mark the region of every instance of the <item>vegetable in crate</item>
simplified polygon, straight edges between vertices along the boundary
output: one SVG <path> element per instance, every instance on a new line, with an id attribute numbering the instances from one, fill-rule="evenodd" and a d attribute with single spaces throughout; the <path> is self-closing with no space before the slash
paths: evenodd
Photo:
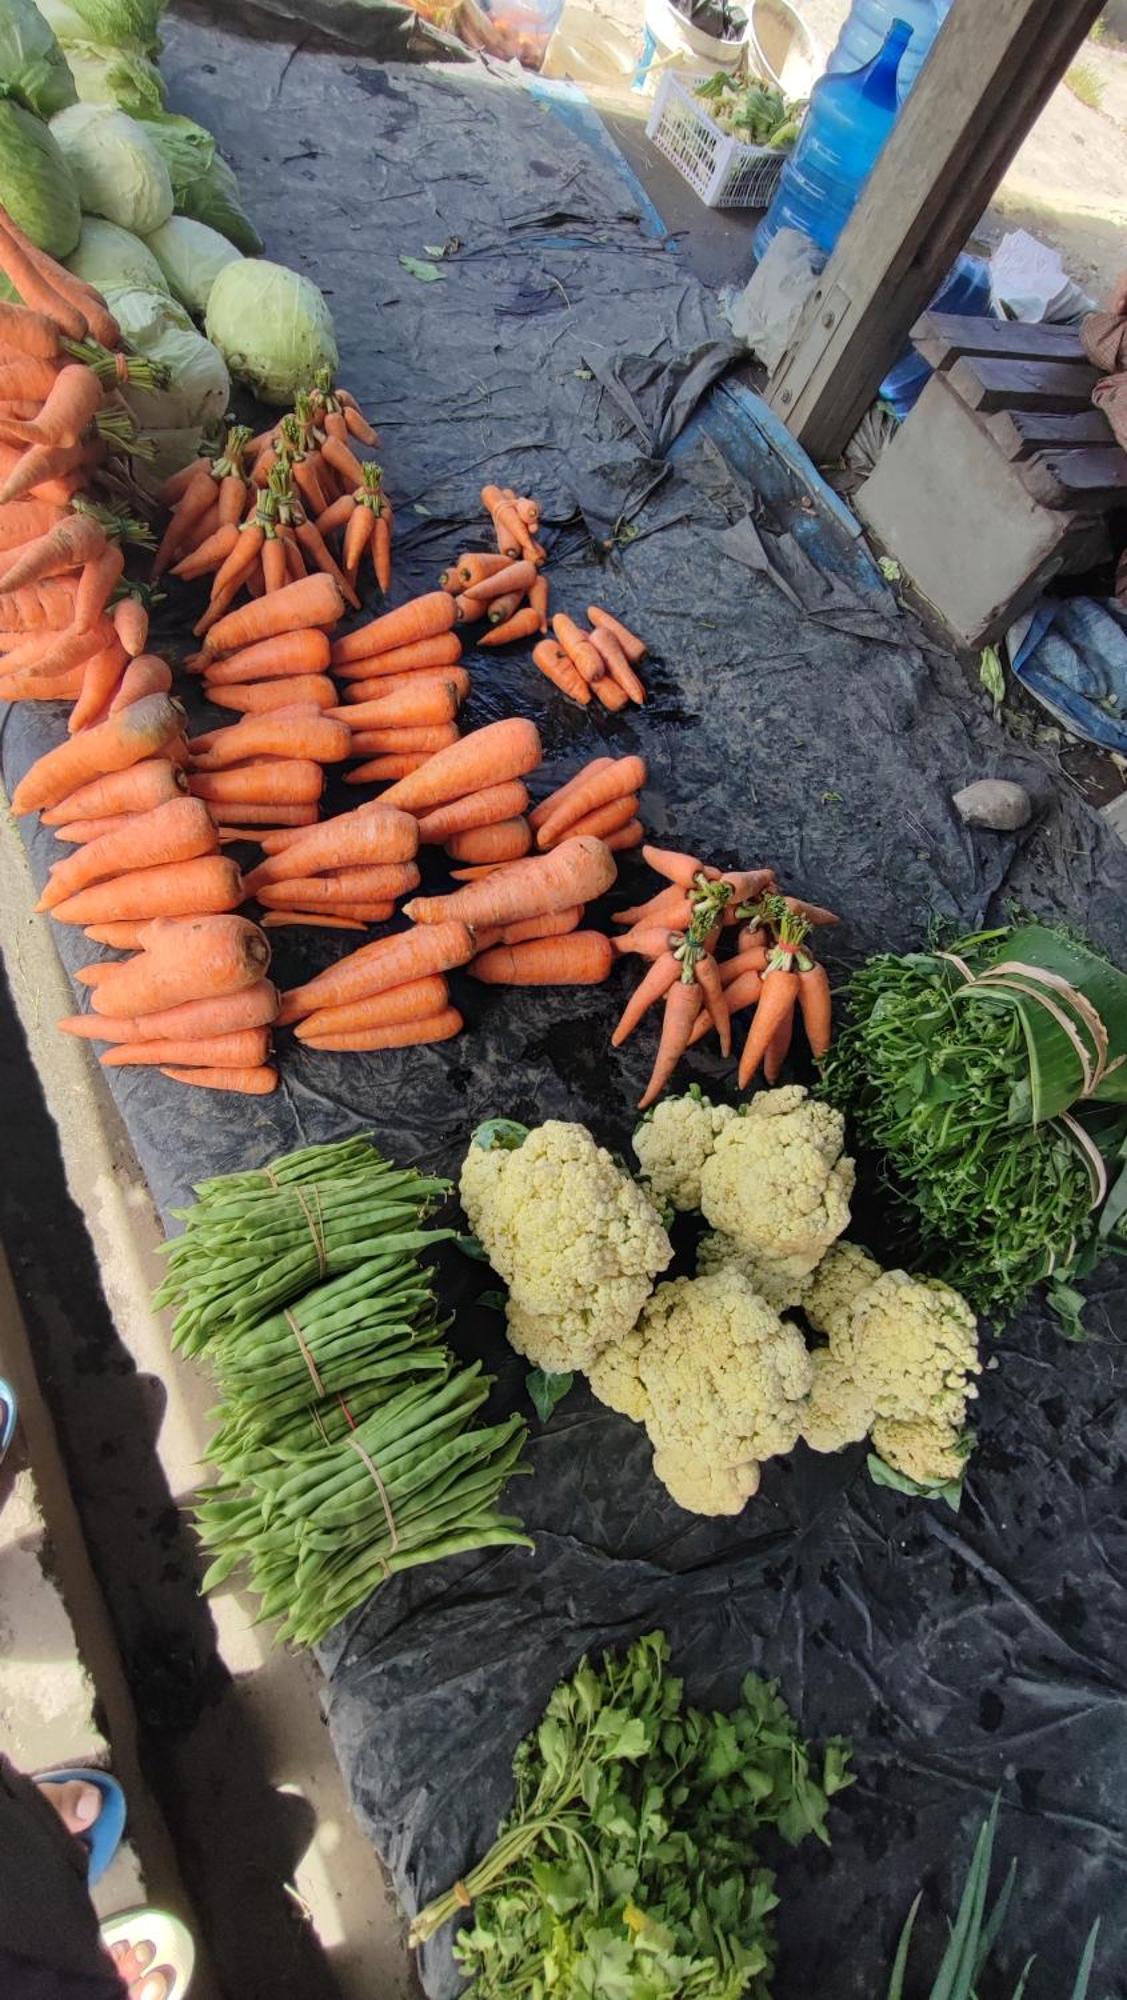
<path id="1" fill-rule="evenodd" d="M 1000 1317 L 1018 1308 L 1038 1282 L 1051 1275 L 1060 1309 L 1074 1318 L 1077 1296 L 1061 1282 L 1088 1271 L 1120 1238 L 1126 1183 L 1121 1162 L 1127 1121 L 1127 977 L 1080 942 L 1035 924 L 963 938 L 948 951 L 873 957 L 854 977 L 849 989 L 850 1023 L 827 1064 L 824 1093 L 851 1116 L 862 1140 L 887 1155 L 898 1204 L 917 1229 L 926 1259 L 981 1312 Z"/>
<path id="2" fill-rule="evenodd" d="M 765 1994 L 774 1959 L 775 1876 L 762 1862 L 760 1836 L 773 1830 L 791 1847 L 811 1834 L 826 1843 L 829 1798 L 849 1783 L 847 1745 L 834 1738 L 819 1758 L 802 1739 L 775 1684 L 748 1674 L 730 1714 L 704 1714 L 685 1703 L 682 1683 L 668 1672 L 669 1643 L 656 1631 L 593 1666 L 586 1660 L 556 1689 L 535 1732 L 522 1741 L 514 1758 L 515 1802 L 492 1848 L 452 1889 L 418 1913 L 409 1940 L 418 1945 L 465 1912 L 469 1920 L 454 1942 L 454 1954 L 480 2000 L 535 1993 L 617 1996 L 617 2000 L 730 2000 Z"/>

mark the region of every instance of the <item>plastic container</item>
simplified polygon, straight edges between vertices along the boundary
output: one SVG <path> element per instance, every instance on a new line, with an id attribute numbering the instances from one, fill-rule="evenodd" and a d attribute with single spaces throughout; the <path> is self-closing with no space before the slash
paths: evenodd
<path id="1" fill-rule="evenodd" d="M 698 76 L 720 70 L 735 71 L 741 62 L 746 45 L 746 35 L 724 40 L 711 36 L 696 27 L 667 0 L 645 0 L 643 44 L 633 83 L 634 89 L 645 89 L 668 73 Z"/>
<path id="2" fill-rule="evenodd" d="M 748 144 L 728 134 L 712 119 L 693 89 L 701 77 L 686 80 L 670 72 L 660 81 L 645 132 L 656 148 L 676 166 L 707 208 L 765 207 L 773 198 L 787 154 L 776 149 Z"/>
<path id="3" fill-rule="evenodd" d="M 903 20 L 910 27 L 911 37 L 898 71 L 898 96 L 902 102 L 915 80 L 954 0 L 853 0 L 853 4 L 826 66 L 827 75 L 857 70 L 870 62 L 883 46 L 893 19 Z"/>
<path id="4" fill-rule="evenodd" d="M 960 255 L 946 281 L 931 302 L 931 310 L 969 317 L 991 316 L 991 285 L 989 265 L 982 259 L 964 253 Z M 898 418 L 903 419 L 914 406 L 933 371 L 928 363 L 909 345 L 904 355 L 891 369 L 881 385 L 880 399 L 892 408 Z"/>
<path id="5" fill-rule="evenodd" d="M 808 237 L 827 255 L 831 253 L 898 114 L 897 71 L 912 31 L 908 24 L 898 19 L 892 25 L 879 52 L 868 64 L 855 72 L 825 76 L 815 87 L 797 144 L 783 167 L 778 191 L 755 235 L 754 249 L 760 259 L 781 227 L 792 227 Z"/>
<path id="6" fill-rule="evenodd" d="M 762 77 L 778 86 L 789 100 L 806 100 L 823 68 L 821 46 L 789 0 L 752 0 L 748 16 L 747 41 L 749 69 L 752 75 Z"/>

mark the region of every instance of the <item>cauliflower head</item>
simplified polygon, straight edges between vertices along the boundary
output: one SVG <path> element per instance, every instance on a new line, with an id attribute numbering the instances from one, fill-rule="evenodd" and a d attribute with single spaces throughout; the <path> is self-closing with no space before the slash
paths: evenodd
<path id="1" fill-rule="evenodd" d="M 792 1269 L 792 1259 L 771 1260 L 740 1249 L 733 1239 L 720 1231 L 714 1231 L 700 1238 L 697 1251 L 697 1271 L 701 1276 L 726 1268 L 735 1268 L 747 1279 L 755 1292 L 779 1313 L 804 1303 L 812 1275 L 804 1270 L 797 1273 Z"/>
<path id="2" fill-rule="evenodd" d="M 758 1489 L 760 1481 L 760 1465 L 755 1459 L 735 1466 L 718 1466 L 697 1451 L 682 1451 L 670 1448 L 654 1450 L 653 1470 L 676 1504 L 687 1512 L 711 1516 L 739 1514 Z"/>
<path id="3" fill-rule="evenodd" d="M 832 1346 L 812 1352 L 811 1359 L 813 1370 L 812 1386 L 802 1413 L 801 1434 L 811 1448 L 821 1453 L 835 1453 L 864 1439 L 874 1421 L 874 1413 L 866 1391 L 856 1381 L 847 1363 L 835 1353 Z"/>
<path id="4" fill-rule="evenodd" d="M 802 1302 L 805 1316 L 814 1329 L 832 1339 L 836 1332 L 847 1328 L 852 1309 L 858 1297 L 882 1275 L 882 1267 L 858 1245 L 850 1242 L 837 1242 L 827 1253 L 810 1278 L 808 1289 Z"/>
<path id="5" fill-rule="evenodd" d="M 509 1332 L 514 1348 L 551 1372 L 585 1368 L 599 1348 L 632 1329 L 657 1277 L 674 1254 L 667 1235 L 648 1197 L 580 1124 L 549 1120 L 531 1131 L 514 1147 L 471 1144 L 461 1171 L 461 1203 L 492 1264 L 509 1288 Z"/>
<path id="6" fill-rule="evenodd" d="M 725 1497 L 725 1506 L 694 1505 L 693 1512 L 727 1511 L 738 1486 L 749 1493 L 753 1464 L 791 1450 L 799 1433 L 803 1406 L 813 1375 L 811 1360 L 798 1329 L 782 1321 L 737 1270 L 725 1269 L 704 1277 L 678 1279 L 659 1286 L 644 1309 L 636 1332 L 642 1337 L 636 1372 L 650 1404 L 645 1423 L 656 1453 L 676 1467 L 677 1497 L 689 1489 L 689 1464 L 696 1465 L 691 1484 L 701 1499 Z"/>
<path id="7" fill-rule="evenodd" d="M 701 1208 L 709 1224 L 734 1239 L 739 1248 L 762 1260 L 784 1260 L 794 1276 L 811 1272 L 848 1224 L 855 1173 L 853 1161 L 843 1154 L 844 1122 L 840 1111 L 811 1098 L 801 1085 L 756 1094 L 742 1115 L 724 1126 L 701 1170 Z"/>
<path id="8" fill-rule="evenodd" d="M 871 1401 L 875 1416 L 900 1422 L 923 1418 L 961 1432 L 968 1399 L 978 1394 L 974 1378 L 980 1372 L 975 1315 L 959 1294 L 939 1280 L 915 1279 L 900 1271 L 885 1272 L 858 1296 L 852 1311 L 848 1333 L 839 1350 L 848 1353 L 854 1378 Z"/>
<path id="9" fill-rule="evenodd" d="M 589 1364 L 587 1370 L 588 1380 L 593 1393 L 601 1403 L 636 1422 L 645 1423 L 651 1411 L 649 1397 L 638 1372 L 644 1339 L 641 1329 L 637 1326 L 601 1349 Z"/>
<path id="10" fill-rule="evenodd" d="M 734 1107 L 713 1104 L 694 1088 L 682 1096 L 662 1098 L 635 1132 L 631 1143 L 655 1203 L 681 1211 L 699 1210 L 701 1203 L 701 1169 L 712 1151 L 718 1134 L 738 1115 Z"/>
<path id="11" fill-rule="evenodd" d="M 959 1479 L 965 1468 L 968 1447 L 966 1441 L 947 1425 L 924 1418 L 901 1421 L 877 1418 L 873 1423 L 871 1436 L 874 1449 L 889 1466 L 923 1486 L 940 1486 Z"/>

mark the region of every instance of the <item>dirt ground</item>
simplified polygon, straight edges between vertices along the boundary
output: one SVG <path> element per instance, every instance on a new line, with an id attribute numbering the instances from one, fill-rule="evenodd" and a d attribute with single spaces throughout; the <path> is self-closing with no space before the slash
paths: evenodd
<path id="1" fill-rule="evenodd" d="M 1023 227 L 1060 251 L 1069 274 L 1098 300 L 1127 261 L 1127 46 L 1106 36 L 1088 40 L 1075 65 L 1089 74 L 1099 108 L 1082 101 L 1066 83 L 1061 84 L 1017 156 L 978 232 L 977 245 L 987 252 L 1008 229 Z M 798 0 L 799 11 L 828 54 L 849 11 L 849 0 Z"/>

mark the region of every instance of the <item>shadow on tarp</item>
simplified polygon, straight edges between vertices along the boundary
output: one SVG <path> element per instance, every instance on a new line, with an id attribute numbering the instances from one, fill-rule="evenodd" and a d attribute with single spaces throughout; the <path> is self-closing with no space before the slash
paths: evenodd
<path id="1" fill-rule="evenodd" d="M 650 640 L 647 707 L 620 717 L 577 710 L 546 684 L 525 653 L 471 655 L 470 726 L 513 712 L 537 718 L 553 784 L 598 751 L 642 751 L 650 762 L 645 814 L 654 834 L 725 861 L 770 859 L 793 888 L 842 911 L 830 968 L 878 948 L 910 948 L 934 919 L 971 929 L 1018 899 L 1042 916 L 1068 918 L 1127 963 L 1127 855 L 1096 818 L 973 704 L 954 661 L 920 649 L 847 520 L 731 376 L 720 379 L 670 440 L 669 409 L 727 332 L 713 299 L 678 267 L 621 160 L 572 102 L 481 66 L 376 65 L 357 53 L 317 52 L 169 17 L 164 62 L 172 103 L 216 130 L 271 253 L 311 273 L 331 297 L 347 384 L 378 418 L 396 522 L 396 601 L 428 587 L 456 549 L 481 538 L 480 483 L 499 476 L 542 499 L 556 606 L 609 605 Z M 834 1850 L 785 1857 L 778 1996 L 851 2000 L 883 1990 L 895 1937 L 921 1878 L 949 1891 L 994 1789 L 1005 1795 L 1000 1847 L 1021 1859 L 1010 1960 L 1038 1949 L 1046 1993 L 1070 1978 L 1092 1915 L 1104 1910 L 1098 1991 L 1123 1993 L 1127 1780 L 1123 1277 L 1113 1264 L 1093 1284 L 1092 1342 L 1069 1348 L 1034 1310 L 999 1344 L 980 1397 L 979 1444 L 960 1517 L 870 1488 L 854 1454 L 823 1461 L 802 1450 L 766 1469 L 762 1494 L 736 1521 L 695 1522 L 652 1480 L 643 1434 L 577 1390 L 530 1446 L 532 1476 L 514 1489 L 538 1548 L 450 1562 L 394 1580 L 322 1649 L 330 1724 L 356 1807 L 410 1906 L 447 1886 L 487 1844 L 508 1801 L 511 1751 L 578 1654 L 663 1624 L 696 1697 L 729 1703 L 749 1666 L 777 1674 L 809 1733 L 853 1736 L 860 1782 L 833 1808 Z M 195 1178 L 260 1163 L 284 1147 L 371 1128 L 389 1153 L 453 1171 L 481 1117 L 578 1117 L 625 1151 L 654 1035 L 607 1050 L 631 977 L 622 967 L 602 990 L 503 993 L 454 980 L 468 1032 L 452 1044 L 370 1057 L 320 1056 L 281 1036 L 282 1087 L 271 1100 L 210 1100 L 152 1075 L 114 1071 L 111 1086 L 165 1216 Z M 488 1359 L 498 1411 L 521 1402 L 523 1372 L 494 1314 L 471 1305 L 489 1275 L 453 1258 L 442 1268 L 460 1352 Z M 1017 838 L 971 831 L 952 812 L 950 793 L 980 774 L 1020 777 L 1039 800 L 1037 820 Z M 0 750 L 8 787 L 60 732 L 61 715 L 25 707 L 7 715 Z M 279 934 L 276 974 L 291 985 L 350 948 L 328 937 Z M 424 1958 L 427 1991 L 445 2000 L 457 1983 L 445 1937 Z M 425 286 L 400 261 L 455 238 L 461 247 Z M 731 1067 L 698 1051 L 683 1076 L 728 1091 Z M 36 879 L 57 850 L 47 830 L 26 828 Z M 629 857 L 614 897 L 637 901 L 647 873 Z M 92 951 L 67 932 L 59 948 L 72 972 Z"/>

